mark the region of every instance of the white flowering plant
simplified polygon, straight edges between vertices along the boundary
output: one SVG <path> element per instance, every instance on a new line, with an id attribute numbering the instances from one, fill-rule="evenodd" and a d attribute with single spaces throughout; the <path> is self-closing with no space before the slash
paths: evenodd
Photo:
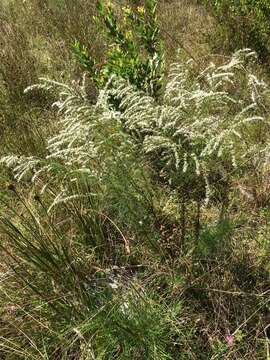
<path id="1" fill-rule="evenodd" d="M 27 91 L 37 87 L 48 90 L 57 89 L 60 99 L 54 104 L 58 109 L 60 117 L 58 133 L 47 140 L 47 157 L 43 159 L 18 157 L 13 155 L 2 157 L 1 162 L 12 168 L 16 179 L 20 180 L 30 172 L 33 183 L 46 173 L 48 182 L 55 180 L 63 185 L 63 194 L 68 197 L 65 187 L 69 185 L 71 178 L 75 182 L 79 174 L 83 174 L 100 184 L 110 165 L 117 161 L 124 162 L 139 155 L 140 161 L 146 161 L 174 189 L 181 189 L 182 193 L 199 192 L 200 199 L 209 200 L 212 182 L 222 176 L 226 177 L 237 168 L 241 169 L 261 153 L 262 148 L 258 141 L 258 134 L 264 132 L 268 129 L 266 105 L 269 95 L 269 88 L 266 83 L 256 78 L 246 67 L 246 61 L 256 55 L 248 49 L 236 52 L 229 61 L 219 66 L 212 63 L 204 70 L 196 73 L 193 61 L 172 65 L 169 74 L 163 97 L 159 101 L 139 90 L 124 79 L 112 77 L 104 88 L 100 91 L 97 102 L 93 105 L 88 99 L 84 81 L 80 84 L 75 83 L 70 86 L 41 78 L 41 84 L 30 87 Z M 116 110 L 111 103 L 111 96 L 118 100 L 119 105 Z"/>

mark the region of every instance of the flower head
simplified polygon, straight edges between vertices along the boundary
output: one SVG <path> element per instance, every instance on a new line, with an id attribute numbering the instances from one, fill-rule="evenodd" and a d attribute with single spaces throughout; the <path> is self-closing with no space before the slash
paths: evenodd
<path id="1" fill-rule="evenodd" d="M 146 11 L 145 10 L 144 6 L 138 6 L 137 9 L 138 13 L 142 14 Z"/>
<path id="2" fill-rule="evenodd" d="M 233 346 L 234 342 L 234 336 L 229 334 L 226 336 L 226 341 L 228 346 L 231 347 Z"/>

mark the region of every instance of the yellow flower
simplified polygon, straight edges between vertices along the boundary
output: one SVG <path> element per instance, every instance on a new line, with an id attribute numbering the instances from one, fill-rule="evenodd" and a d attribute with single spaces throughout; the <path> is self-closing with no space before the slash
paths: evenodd
<path id="1" fill-rule="evenodd" d="M 124 6 L 126 7 L 122 7 L 123 12 L 128 15 L 130 14 L 132 10 L 131 9 L 129 6 Z"/>
<path id="2" fill-rule="evenodd" d="M 130 30 L 128 31 L 126 31 L 125 35 L 127 39 L 131 39 L 132 37 L 132 31 Z"/>
<path id="3" fill-rule="evenodd" d="M 146 11 L 145 10 L 144 6 L 141 6 L 137 7 L 137 9 L 138 13 L 142 14 Z"/>

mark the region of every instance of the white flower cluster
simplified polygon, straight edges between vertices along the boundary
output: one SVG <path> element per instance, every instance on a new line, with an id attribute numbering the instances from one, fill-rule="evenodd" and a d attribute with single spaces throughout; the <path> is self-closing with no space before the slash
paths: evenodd
<path id="1" fill-rule="evenodd" d="M 256 133 L 256 127 L 267 124 L 267 115 L 264 104 L 269 97 L 269 88 L 266 83 L 257 79 L 255 75 L 250 73 L 245 65 L 248 59 L 257 55 L 247 49 L 235 53 L 225 65 L 218 66 L 212 63 L 204 70 L 196 75 L 194 71 L 194 64 L 192 60 L 182 64 L 173 64 L 169 74 L 169 78 L 162 101 L 157 104 L 154 99 L 135 91 L 124 83 L 118 82 L 114 95 L 120 98 L 121 121 L 127 129 L 139 135 L 144 153 L 152 155 L 151 159 L 155 159 L 165 167 L 168 177 L 177 175 L 181 173 L 191 173 L 195 176 L 202 176 L 207 184 L 207 176 L 224 160 L 235 168 L 254 156 L 258 151 L 256 134 L 252 141 L 250 134 Z"/>
<path id="2" fill-rule="evenodd" d="M 269 89 L 266 83 L 259 80 L 247 71 L 245 64 L 248 58 L 255 55 L 247 49 L 236 52 L 225 65 L 219 66 L 212 63 L 197 75 L 192 60 L 182 64 L 172 64 L 163 98 L 159 101 L 138 91 L 121 79 L 113 78 L 100 93 L 96 104 L 92 105 L 87 96 L 84 78 L 81 84 L 74 83 L 70 86 L 42 78 L 41 83 L 27 89 L 39 88 L 57 91 L 60 99 L 54 104 L 58 109 L 60 118 L 58 134 L 48 139 L 47 146 L 48 154 L 44 160 L 31 157 L 5 156 L 0 161 L 13 169 L 17 181 L 30 173 L 33 181 L 37 181 L 42 174 L 49 173 L 51 180 L 55 178 L 62 183 L 76 177 L 80 172 L 90 176 L 101 176 L 108 157 L 112 159 L 120 153 L 128 151 L 126 144 L 139 148 L 144 156 L 158 162 L 163 171 L 167 173 L 169 178 L 181 173 L 186 175 L 189 171 L 193 176 L 201 176 L 207 181 L 208 175 L 221 160 L 230 161 L 234 167 L 246 161 L 258 151 L 256 142 L 252 143 L 250 139 L 254 124 L 266 122 L 265 100 L 269 95 Z"/>

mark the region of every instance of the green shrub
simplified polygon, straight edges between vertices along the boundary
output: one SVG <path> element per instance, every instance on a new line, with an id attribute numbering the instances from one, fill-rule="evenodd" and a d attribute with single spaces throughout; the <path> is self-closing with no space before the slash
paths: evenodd
<path id="1" fill-rule="evenodd" d="M 104 86 L 112 75 L 117 76 L 128 80 L 138 88 L 152 95 L 157 95 L 161 88 L 162 66 L 162 54 L 156 10 L 157 4 L 157 0 L 145 0 L 145 6 L 132 7 L 128 6 L 122 8 L 122 18 L 116 15 L 116 9 L 110 4 L 106 4 L 101 1 L 97 2 L 98 16 L 96 19 L 97 24 L 107 37 L 109 50 L 107 51 L 105 62 L 100 66 L 96 65 L 96 60 L 88 53 L 87 48 L 78 41 L 74 44 L 73 49 L 83 67 L 89 72 L 92 78 L 96 83 L 100 87 Z"/>
<path id="2" fill-rule="evenodd" d="M 244 47 L 249 47 L 256 50 L 261 60 L 267 63 L 269 62 L 270 50 L 270 26 L 269 22 L 270 10 L 270 4 L 268 0 L 217 0 L 215 1 L 203 0 L 207 5 L 225 30 L 225 31 L 228 36 L 227 44 L 230 50 L 233 49 L 238 49 Z"/>

